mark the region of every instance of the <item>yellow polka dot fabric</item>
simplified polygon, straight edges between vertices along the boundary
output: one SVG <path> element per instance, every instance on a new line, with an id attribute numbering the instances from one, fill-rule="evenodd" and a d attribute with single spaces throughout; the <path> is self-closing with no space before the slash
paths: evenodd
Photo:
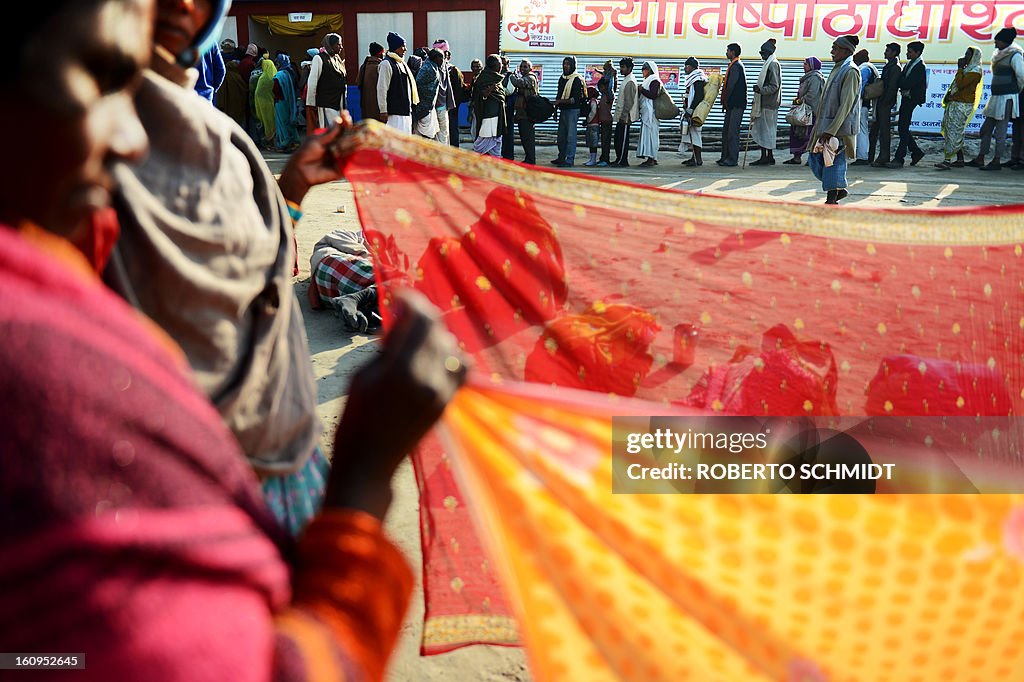
<path id="1" fill-rule="evenodd" d="M 846 680 L 917 682 L 1024 680 L 1024 497 L 1004 495 L 895 495 L 855 496 L 733 495 L 612 495 L 611 445 L 614 404 L 560 394 L 549 400 L 541 390 L 514 386 L 464 388 L 445 413 L 445 429 L 465 490 L 518 617 L 535 680 L 754 681 L 816 682 Z"/>

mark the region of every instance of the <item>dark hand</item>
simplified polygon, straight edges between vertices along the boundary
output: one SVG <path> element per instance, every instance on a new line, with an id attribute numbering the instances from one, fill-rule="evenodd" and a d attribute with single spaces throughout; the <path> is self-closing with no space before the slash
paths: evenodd
<path id="1" fill-rule="evenodd" d="M 299 204 L 311 187 L 340 179 L 342 175 L 330 147 L 341 135 L 353 125 L 351 115 L 346 111 L 342 111 L 335 125 L 322 134 L 309 136 L 290 158 L 279 179 L 279 186 L 286 199 Z"/>
<path id="2" fill-rule="evenodd" d="M 760 87 L 756 85 L 753 87 L 753 91 L 756 93 L 760 93 Z"/>
<path id="3" fill-rule="evenodd" d="M 396 321 L 385 339 L 382 353 L 355 375 L 335 439 L 334 458 L 324 506 L 361 509 L 382 518 L 390 502 L 390 480 L 399 463 L 434 425 L 466 377 L 466 365 L 459 352 L 454 338 L 439 320 L 437 312 L 421 294 L 406 290 L 398 296 L 393 307 Z"/>

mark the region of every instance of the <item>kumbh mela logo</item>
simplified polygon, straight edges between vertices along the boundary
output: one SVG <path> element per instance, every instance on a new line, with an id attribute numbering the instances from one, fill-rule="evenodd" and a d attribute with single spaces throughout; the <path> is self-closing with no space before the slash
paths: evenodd
<path id="1" fill-rule="evenodd" d="M 554 48 L 558 34 L 559 50 L 573 52 L 585 47 L 584 40 L 603 33 L 608 38 L 679 38 L 697 40 L 708 38 L 738 38 L 769 30 L 791 41 L 828 41 L 851 32 L 869 41 L 921 40 L 929 45 L 932 60 L 955 62 L 967 42 L 989 42 L 999 27 L 1024 24 L 1024 0 L 503 0 L 502 5 L 508 36 L 533 48 Z M 694 45 L 670 50 L 655 51 L 657 55 L 697 49 Z"/>
<path id="2" fill-rule="evenodd" d="M 529 0 L 523 4 L 519 15 L 511 15 L 515 21 L 510 21 L 506 27 L 509 34 L 517 40 L 527 43 L 531 47 L 542 47 L 551 48 L 555 47 L 555 37 L 551 30 L 551 24 L 555 16 L 549 9 L 549 0 Z"/>

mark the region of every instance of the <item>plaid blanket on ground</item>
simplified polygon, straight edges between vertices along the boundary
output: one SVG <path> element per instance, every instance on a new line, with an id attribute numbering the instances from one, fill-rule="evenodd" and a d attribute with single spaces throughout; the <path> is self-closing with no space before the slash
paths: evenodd
<path id="1" fill-rule="evenodd" d="M 358 256 L 342 255 L 327 255 L 319 262 L 313 273 L 314 280 L 321 300 L 329 305 L 331 299 L 344 294 L 355 293 L 375 283 L 372 261 L 368 258 Z"/>

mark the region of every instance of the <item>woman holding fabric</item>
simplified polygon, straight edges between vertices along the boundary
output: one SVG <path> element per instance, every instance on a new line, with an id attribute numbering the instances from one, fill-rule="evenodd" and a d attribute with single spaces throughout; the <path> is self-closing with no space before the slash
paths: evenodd
<path id="1" fill-rule="evenodd" d="M 273 89 L 277 148 L 284 152 L 289 152 L 298 147 L 300 141 L 296 128 L 296 115 L 297 95 L 294 79 L 290 68 L 291 64 L 290 56 L 282 54 L 278 56 L 278 70 L 273 79 Z"/>
<path id="2" fill-rule="evenodd" d="M 274 94 L 274 85 L 277 69 L 271 60 L 263 59 L 260 65 L 262 72 L 256 84 L 254 95 L 254 104 L 257 117 L 261 124 L 263 132 L 262 139 L 262 147 L 275 151 L 276 126 Z"/>
<path id="3" fill-rule="evenodd" d="M 414 581 L 401 552 L 384 535 L 381 523 L 391 498 L 389 480 L 405 454 L 433 424 L 465 375 L 453 341 L 419 297 L 398 305 L 396 320 L 380 354 L 355 377 L 338 432 L 331 487 L 324 510 L 299 541 L 293 543 L 274 525 L 239 447 L 195 384 L 179 348 L 163 332 L 106 289 L 95 271 L 115 235 L 98 233 L 87 215 L 110 207 L 110 164 L 144 157 L 147 136 L 131 102 L 137 86 L 175 98 L 188 126 L 197 117 L 223 125 L 224 136 L 259 157 L 240 129 L 213 108 L 199 104 L 188 83 L 159 83 L 147 66 L 154 4 L 145 0 L 58 0 L 41 4 L 14 27 L 2 28 L 7 55 L 7 91 L 18 106 L 2 108 L 3 124 L 23 132 L 12 144 L 16 157 L 40 159 L 0 187 L 0 385 L 19 389 L 0 392 L 0 602 L 5 610 L 0 645 L 6 651 L 88 651 L 89 670 L 82 679 L 159 680 L 383 679 Z M 170 130 L 157 130 L 175 153 L 199 155 Z M 165 185 L 188 189 L 188 173 L 172 176 Z M 55 44 L 64 46 L 52 60 L 36 59 Z M 174 2 L 177 6 L 208 8 L 210 4 Z M 181 37 L 177 24 L 162 36 Z"/>
<path id="4" fill-rule="evenodd" d="M 647 159 L 639 166 L 644 167 L 652 167 L 658 164 L 657 159 L 660 143 L 660 123 L 655 111 L 655 101 L 660 93 L 663 86 L 660 80 L 660 76 L 657 64 L 653 61 L 645 61 L 642 67 L 642 72 L 644 79 L 638 91 L 640 96 L 640 109 L 641 131 L 637 153 L 637 157 Z"/>
<path id="5" fill-rule="evenodd" d="M 803 66 L 806 75 L 800 78 L 797 97 L 793 101 L 793 105 L 807 104 L 815 117 L 824 87 L 825 80 L 821 73 L 822 62 L 818 58 L 811 56 L 805 60 Z M 790 133 L 790 142 L 789 147 L 793 157 L 783 163 L 789 165 L 800 165 L 802 156 L 807 150 L 815 119 L 813 118 L 810 126 L 792 126 Z"/>
<path id="6" fill-rule="evenodd" d="M 679 153 L 691 152 L 691 158 L 683 162 L 683 166 L 694 167 L 702 165 L 702 125 L 694 125 L 693 118 L 694 108 L 705 99 L 705 88 L 708 82 L 707 74 L 700 68 L 699 61 L 691 55 L 684 64 L 684 72 L 683 89 L 684 93 L 683 111 L 681 115 L 681 126 L 685 125 L 686 132 L 681 134 Z"/>
<path id="7" fill-rule="evenodd" d="M 964 138 L 967 126 L 974 116 L 981 98 L 982 84 L 981 50 L 974 46 L 967 48 L 964 56 L 958 60 L 958 70 L 943 99 L 944 111 L 941 130 L 944 140 L 944 160 L 934 165 L 940 170 L 948 170 L 954 167 L 953 157 L 956 156 L 956 168 L 965 166 L 964 149 Z"/>

